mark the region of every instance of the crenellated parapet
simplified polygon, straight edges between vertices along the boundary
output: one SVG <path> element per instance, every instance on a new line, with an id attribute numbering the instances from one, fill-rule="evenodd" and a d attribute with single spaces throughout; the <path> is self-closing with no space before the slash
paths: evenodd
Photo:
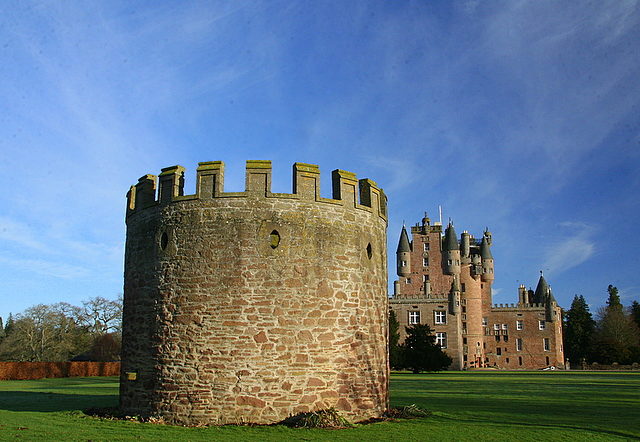
<path id="1" fill-rule="evenodd" d="M 439 302 L 437 303 L 446 302 L 449 300 L 449 294 L 430 294 L 426 295 L 422 294 L 401 294 L 389 299 L 395 303 L 408 303 L 417 301 L 430 302 Z"/>
<path id="2" fill-rule="evenodd" d="M 200 162 L 196 172 L 196 193 L 191 195 L 184 195 L 185 168 L 178 165 L 162 169 L 159 176 L 148 174 L 141 177 L 136 185 L 132 186 L 127 194 L 127 217 L 152 206 L 161 206 L 182 201 L 218 198 L 274 198 L 313 201 L 343 206 L 376 214 L 387 221 L 387 198 L 383 190 L 373 181 L 367 178 L 358 180 L 354 173 L 338 169 L 332 171 L 332 198 L 324 198 L 320 196 L 320 171 L 317 165 L 302 163 L 293 163 L 293 189 L 291 194 L 283 193 L 273 193 L 271 189 L 272 161 L 254 160 L 247 160 L 246 167 L 245 192 L 224 192 L 224 165 L 223 161 Z"/>
<path id="3" fill-rule="evenodd" d="M 501 304 L 493 304 L 491 310 L 495 311 L 528 310 L 539 310 L 545 308 L 545 304 L 541 303 L 510 303 Z"/>

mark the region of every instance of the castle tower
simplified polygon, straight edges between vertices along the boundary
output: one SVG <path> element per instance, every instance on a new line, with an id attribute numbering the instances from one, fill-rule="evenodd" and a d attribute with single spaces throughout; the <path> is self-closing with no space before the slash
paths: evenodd
<path id="1" fill-rule="evenodd" d="M 460 275 L 460 267 L 461 263 L 460 250 L 457 240 L 455 230 L 451 221 L 446 229 L 443 244 L 443 256 L 446 273 L 450 275 Z"/>
<path id="2" fill-rule="evenodd" d="M 460 307 L 461 301 L 460 297 L 461 293 L 459 275 L 455 275 L 453 279 L 449 296 L 449 309 L 452 315 L 456 315 L 460 313 Z"/>
<path id="3" fill-rule="evenodd" d="M 156 199 L 156 176 L 145 174 L 127 195 L 122 364 L 119 401 L 123 414 L 159 417 L 172 424 L 193 425 L 278 422 L 298 413 L 334 407 L 353 422 L 378 417 L 388 408 L 386 197 L 376 183 L 339 169 L 332 173 L 333 199 L 320 198 L 320 171 L 316 165 L 295 163 L 292 194 L 271 193 L 271 162 L 247 160 L 245 192 L 223 192 L 224 163 L 216 161 L 198 164 L 195 195 L 183 195 L 184 168 L 176 166 L 162 170 Z"/>
<path id="4" fill-rule="evenodd" d="M 470 249 L 470 234 L 465 229 L 461 236 L 461 243 L 460 247 L 461 251 L 461 260 L 462 264 L 468 264 L 471 262 Z"/>
<path id="5" fill-rule="evenodd" d="M 482 281 L 489 282 L 494 280 L 494 262 L 493 257 L 490 250 L 489 240 L 486 235 L 484 235 L 480 247 L 480 254 L 482 262 Z"/>
<path id="6" fill-rule="evenodd" d="M 405 226 L 403 225 L 396 254 L 397 258 L 397 272 L 398 276 L 407 277 L 411 274 L 411 246 L 409 241 L 407 232 Z"/>

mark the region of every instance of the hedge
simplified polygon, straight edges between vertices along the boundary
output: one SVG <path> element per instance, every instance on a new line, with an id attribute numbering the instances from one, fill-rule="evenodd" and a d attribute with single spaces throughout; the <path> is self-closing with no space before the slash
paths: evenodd
<path id="1" fill-rule="evenodd" d="M 120 372 L 120 362 L 0 362 L 0 380 L 24 380 L 48 378 L 73 377 L 104 376 L 117 376 Z"/>

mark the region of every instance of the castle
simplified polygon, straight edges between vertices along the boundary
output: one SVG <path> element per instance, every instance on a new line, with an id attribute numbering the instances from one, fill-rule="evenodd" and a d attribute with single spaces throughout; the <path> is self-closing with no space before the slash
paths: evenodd
<path id="1" fill-rule="evenodd" d="M 450 369 L 493 367 L 511 369 L 537 369 L 551 366 L 564 368 L 561 311 L 545 278 L 541 275 L 535 290 L 527 290 L 523 284 L 518 289 L 518 303 L 492 305 L 492 286 L 494 279 L 494 261 L 491 253 L 492 235 L 487 229 L 479 241 L 464 230 L 458 241 L 454 227 L 450 222 L 443 235 L 441 222 L 431 223 L 426 214 L 422 222 L 411 227 L 412 242 L 409 239 L 406 228 L 402 228 L 396 255 L 398 280 L 394 282 L 394 293 L 389 303 L 400 324 L 401 343 L 405 336 L 405 326 L 416 324 L 428 324 L 436 335 L 436 341 L 453 359 Z"/>
<path id="2" fill-rule="evenodd" d="M 278 422 L 296 413 L 334 408 L 353 422 L 381 416 L 388 407 L 387 321 L 388 317 L 386 236 L 387 206 L 385 193 L 374 182 L 339 169 L 332 172 L 333 199 L 320 197 L 320 171 L 316 165 L 295 163 L 293 167 L 293 194 L 271 193 L 271 162 L 247 160 L 245 192 L 224 192 L 223 162 L 198 163 L 195 195 L 184 195 L 184 168 L 179 165 L 163 169 L 159 177 L 145 174 L 129 191 L 126 218 L 122 367 L 120 385 L 120 406 L 124 414 L 159 417 L 172 424 L 189 425 Z"/>

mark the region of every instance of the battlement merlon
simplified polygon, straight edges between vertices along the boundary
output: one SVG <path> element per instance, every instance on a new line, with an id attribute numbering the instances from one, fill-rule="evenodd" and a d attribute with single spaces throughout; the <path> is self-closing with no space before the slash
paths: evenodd
<path id="1" fill-rule="evenodd" d="M 338 169 L 332 172 L 332 198 L 321 198 L 320 193 L 320 171 L 317 165 L 302 163 L 293 163 L 293 194 L 271 193 L 271 161 L 261 160 L 247 160 L 246 167 L 245 192 L 224 192 L 224 162 L 220 161 L 202 162 L 198 163 L 196 179 L 196 193 L 192 195 L 184 195 L 184 178 L 185 168 L 178 165 L 162 169 L 159 176 L 148 174 L 141 177 L 136 185 L 131 187 L 127 195 L 127 216 L 151 206 L 164 205 L 178 201 L 212 198 L 242 197 L 259 198 L 275 198 L 307 200 L 341 205 L 375 213 L 387 221 L 387 199 L 382 189 L 371 179 L 357 179 L 356 175 L 350 172 Z M 158 195 L 156 200 L 156 184 L 158 184 Z"/>

